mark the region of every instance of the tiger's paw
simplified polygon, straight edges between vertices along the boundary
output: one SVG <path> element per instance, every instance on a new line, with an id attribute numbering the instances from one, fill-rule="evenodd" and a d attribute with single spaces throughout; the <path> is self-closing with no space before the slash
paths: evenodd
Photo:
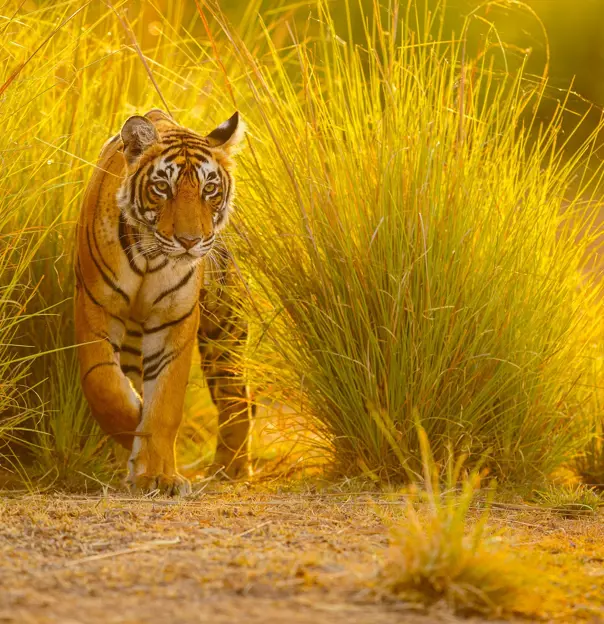
<path id="1" fill-rule="evenodd" d="M 137 493 L 144 494 L 156 491 L 167 496 L 186 496 L 191 493 L 191 486 L 189 481 L 184 477 L 176 473 L 171 475 L 161 474 L 154 475 L 146 473 L 129 477 L 127 483 L 133 493 Z"/>

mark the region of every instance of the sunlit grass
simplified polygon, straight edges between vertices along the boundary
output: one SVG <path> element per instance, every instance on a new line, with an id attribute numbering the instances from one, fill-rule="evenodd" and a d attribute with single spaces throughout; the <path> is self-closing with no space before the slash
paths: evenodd
<path id="1" fill-rule="evenodd" d="M 270 380 L 288 400 L 315 416 L 343 474 L 369 474 L 381 481 L 407 479 L 420 468 L 413 413 L 417 413 L 437 458 L 442 459 L 450 444 L 472 462 L 485 456 L 492 473 L 515 484 L 539 481 L 573 457 L 588 441 L 580 418 L 593 410 L 596 384 L 591 365 L 602 321 L 594 311 L 601 288 L 580 275 L 591 238 L 579 235 L 590 228 L 600 196 L 603 168 L 592 156 L 597 144 L 597 130 L 576 154 L 566 151 L 561 127 L 568 114 L 563 100 L 547 124 L 537 117 L 548 86 L 502 64 L 506 48 L 494 45 L 472 59 L 465 54 L 463 40 L 442 32 L 441 8 L 423 9 L 423 3 L 394 4 L 391 12 L 368 14 L 366 36 L 360 43 L 336 29 L 327 5 L 319 2 L 315 11 L 321 33 L 317 40 L 292 31 L 289 49 L 271 48 L 270 25 L 265 26 L 270 54 L 258 59 L 216 10 L 216 14 L 247 72 L 254 110 L 263 122 L 251 126 L 251 158 L 244 159 L 236 246 L 251 287 L 250 315 L 258 320 L 256 378 Z"/>
<path id="2" fill-rule="evenodd" d="M 258 19 L 259 2 L 251 3 L 241 20 L 229 25 L 216 6 L 200 4 L 205 26 L 193 4 L 147 3 L 140 15 L 129 15 L 133 35 L 176 121 L 205 133 L 238 107 L 249 125 L 248 146 L 240 158 L 237 215 L 225 238 L 236 256 L 253 327 L 248 359 L 259 402 L 284 404 L 298 421 L 313 424 L 308 446 L 293 452 L 294 462 L 334 459 L 340 473 L 366 476 L 376 482 L 406 480 L 421 472 L 414 414 L 418 416 L 438 460 L 453 449 L 468 456 L 469 465 L 483 456 L 492 473 L 516 483 L 541 480 L 584 448 L 590 438 L 597 380 L 593 365 L 601 316 L 593 313 L 598 293 L 580 273 L 591 237 L 577 236 L 593 216 L 583 206 L 596 206 L 602 170 L 592 157 L 596 134 L 576 153 L 564 152 L 565 101 L 546 124 L 535 116 L 548 88 L 504 65 L 505 46 L 489 45 L 476 59 L 464 54 L 461 33 L 442 32 L 442 6 L 435 3 L 430 14 L 411 1 L 389 11 L 368 11 L 364 38 L 337 28 L 324 2 L 298 17 L 286 5 Z M 72 345 L 73 231 L 82 194 L 102 143 L 118 131 L 127 115 L 163 105 L 117 13 L 105 4 L 73 1 L 22 10 L 3 24 L 1 83 L 6 85 L 0 105 L 0 149 L 5 160 L 0 192 L 1 232 L 14 236 L 21 272 L 1 272 L 12 288 L 37 287 L 28 310 L 51 308 L 54 315 L 25 322 L 15 357 Z M 35 389 L 18 419 L 45 408 L 34 452 L 40 472 L 62 478 L 69 473 L 99 474 L 109 451 L 81 398 L 73 350 L 36 359 L 27 380 Z M 181 450 L 184 464 L 200 468 L 212 454 L 214 416 L 197 374 L 187 402 L 191 416 Z M 258 466 L 279 462 L 275 449 L 287 456 L 290 427 L 285 420 L 268 435 L 272 448 L 257 451 Z"/>
<path id="3" fill-rule="evenodd" d="M 10 201 L 1 205 L 0 216 L 0 293 L 0 481 L 29 483 L 27 471 L 21 460 L 22 454 L 32 452 L 29 437 L 37 423 L 42 419 L 44 411 L 39 385 L 31 382 L 30 371 L 37 358 L 37 350 L 31 346 L 23 348 L 25 326 L 34 320 L 43 321 L 43 311 L 35 305 L 38 284 L 29 276 L 29 268 L 44 248 L 44 236 L 36 236 L 25 214 L 21 228 L 11 228 L 19 205 Z"/>

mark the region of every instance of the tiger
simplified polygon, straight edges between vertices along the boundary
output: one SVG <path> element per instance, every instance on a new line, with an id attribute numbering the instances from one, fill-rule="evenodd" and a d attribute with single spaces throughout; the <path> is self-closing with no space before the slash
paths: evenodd
<path id="1" fill-rule="evenodd" d="M 248 327 L 234 287 L 236 277 L 232 259 L 220 234 L 232 213 L 235 188 L 234 157 L 242 146 L 246 127 L 237 112 L 205 136 L 178 124 L 169 114 L 157 108 L 144 114 L 129 116 L 118 134 L 105 143 L 84 194 L 76 229 L 75 270 L 75 328 L 81 386 L 91 412 L 101 429 L 129 451 L 126 482 L 133 492 L 157 491 L 170 495 L 185 495 L 191 492 L 190 482 L 178 472 L 175 457 L 175 443 L 183 415 L 185 392 L 196 341 L 200 353 L 203 372 L 218 411 L 219 431 L 214 464 L 232 479 L 250 475 L 248 444 L 252 408 L 242 362 Z"/>

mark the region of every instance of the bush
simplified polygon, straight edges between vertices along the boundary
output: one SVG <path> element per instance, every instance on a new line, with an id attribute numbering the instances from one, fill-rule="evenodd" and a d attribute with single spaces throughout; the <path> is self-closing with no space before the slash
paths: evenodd
<path id="1" fill-rule="evenodd" d="M 487 466 L 501 481 L 536 482 L 572 457 L 587 441 L 579 421 L 592 402 L 589 350 L 601 322 L 590 314 L 596 295 L 579 277 L 591 237 L 581 235 L 594 217 L 582 200 L 595 201 L 603 169 L 591 160 L 597 133 L 576 153 L 565 154 L 561 125 L 568 113 L 563 101 L 549 124 L 540 123 L 538 113 L 547 85 L 499 65 L 506 48 L 487 44 L 474 59 L 465 54 L 464 40 L 439 31 L 443 11 L 422 12 L 412 0 L 381 17 L 378 10 L 369 17 L 362 45 L 336 31 L 326 3 L 319 2 L 316 16 L 322 32 L 317 41 L 300 36 L 291 47 L 258 60 L 217 13 L 245 68 L 261 128 L 251 127 L 252 156 L 245 161 L 239 196 L 238 255 L 249 272 L 252 291 L 250 314 L 259 319 L 257 375 L 288 391 L 289 401 L 315 417 L 332 446 L 339 470 L 347 475 L 369 473 L 379 480 L 404 480 L 420 470 L 414 412 L 428 435 L 436 459 L 443 459 L 450 443 L 471 462 L 488 455 Z"/>

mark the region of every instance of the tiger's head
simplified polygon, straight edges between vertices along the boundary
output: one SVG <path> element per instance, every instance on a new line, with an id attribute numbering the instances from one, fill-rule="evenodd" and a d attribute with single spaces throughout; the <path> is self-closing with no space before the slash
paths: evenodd
<path id="1" fill-rule="evenodd" d="M 245 129 L 237 113 L 204 137 L 177 124 L 165 113 L 159 110 L 152 110 L 144 116 L 132 116 L 124 124 L 121 131 L 126 174 L 117 194 L 118 204 L 126 220 L 142 234 L 146 241 L 145 248 L 150 253 L 160 253 L 193 261 L 203 257 L 211 250 L 217 233 L 225 226 L 231 210 L 234 193 L 233 164 L 232 157 L 242 142 Z"/>

